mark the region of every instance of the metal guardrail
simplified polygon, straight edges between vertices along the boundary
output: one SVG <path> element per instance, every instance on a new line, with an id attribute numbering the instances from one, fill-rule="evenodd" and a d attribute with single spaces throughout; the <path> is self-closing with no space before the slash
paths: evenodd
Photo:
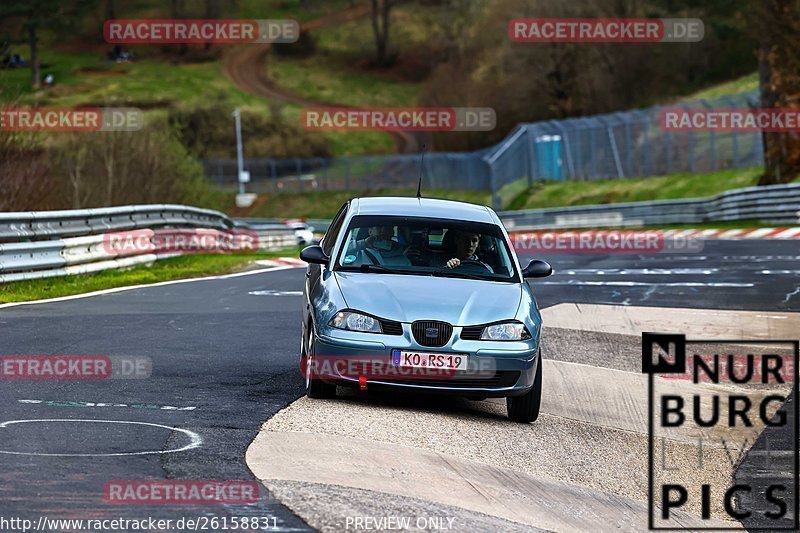
<path id="1" fill-rule="evenodd" d="M 579 228 L 594 227 L 632 227 L 674 224 L 686 224 L 746 220 L 757 220 L 767 223 L 800 224 L 800 184 L 784 184 L 779 185 L 751 187 L 727 191 L 710 198 L 652 201 L 602 205 L 579 206 L 500 212 L 499 216 L 509 230 L 526 229 Z"/>
<path id="2" fill-rule="evenodd" d="M 672 224 L 696 224 L 719 221 L 756 220 L 767 223 L 800 224 L 800 184 L 782 184 L 784 185 L 761 186 L 730 190 L 713 197 L 705 198 L 651 201 L 611 204 L 563 207 L 497 212 L 508 230 L 537 229 L 620 227 L 654 226 Z M 321 219 L 309 219 L 305 222 L 315 228 L 315 232 L 324 233 L 332 221 Z M 248 219 L 252 222 L 267 219 Z"/>
<path id="3" fill-rule="evenodd" d="M 0 213 L 0 283 L 15 281 L 85 273 L 152 263 L 157 260 L 181 255 L 180 251 L 160 252 L 155 244 L 157 232 L 165 230 L 209 230 L 223 236 L 235 236 L 245 232 L 249 235 L 256 235 L 258 250 L 274 250 L 296 245 L 294 230 L 278 224 L 253 228 L 243 222 L 235 222 L 220 212 L 181 205 L 155 204 L 80 210 Z M 109 245 L 109 239 L 120 232 L 136 231 L 136 237 L 154 245 L 155 253 L 144 253 L 140 250 L 118 250 Z"/>
<path id="4" fill-rule="evenodd" d="M 138 236 L 152 238 L 162 229 L 204 229 L 232 235 L 244 231 L 257 236 L 259 250 L 272 250 L 297 245 L 295 231 L 276 219 L 251 219 L 234 221 L 221 212 L 179 205 L 157 204 L 67 211 L 0 213 L 0 283 L 22 280 L 86 273 L 150 263 L 179 253 L 132 253 L 116 251 L 108 246 L 109 236 L 122 232 L 136 230 Z M 784 184 L 731 190 L 709 198 L 653 201 L 499 212 L 499 216 L 509 230 L 603 227 L 627 227 L 701 223 L 718 221 L 757 220 L 768 223 L 800 224 L 800 184 Z M 305 221 L 318 232 L 325 231 L 331 221 L 320 219 Z"/>

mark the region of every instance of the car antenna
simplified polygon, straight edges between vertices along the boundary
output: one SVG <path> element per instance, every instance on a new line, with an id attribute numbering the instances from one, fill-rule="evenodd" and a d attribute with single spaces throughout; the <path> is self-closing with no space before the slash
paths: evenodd
<path id="1" fill-rule="evenodd" d="M 419 200 L 421 197 L 421 189 L 422 181 L 424 173 L 424 157 L 426 148 L 426 144 L 422 144 L 422 149 L 421 162 L 419 174 L 418 187 L 416 196 Z"/>

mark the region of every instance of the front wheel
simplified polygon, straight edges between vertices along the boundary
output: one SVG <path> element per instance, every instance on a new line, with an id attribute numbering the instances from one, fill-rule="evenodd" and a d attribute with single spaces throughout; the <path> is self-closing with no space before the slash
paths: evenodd
<path id="1" fill-rule="evenodd" d="M 315 352 L 313 340 L 313 325 L 309 323 L 307 339 L 304 347 L 305 371 L 305 384 L 306 394 L 309 398 L 320 399 L 334 398 L 336 395 L 336 386 L 331 384 L 326 383 L 319 379 L 314 379 L 315 371 L 315 365 L 314 356 Z"/>
<path id="2" fill-rule="evenodd" d="M 539 415 L 541 401 L 542 383 L 542 369 L 543 363 L 540 351 L 534 382 L 532 387 L 529 392 L 521 396 L 511 397 L 507 397 L 507 410 L 509 419 L 516 422 L 527 423 L 536 421 Z"/>

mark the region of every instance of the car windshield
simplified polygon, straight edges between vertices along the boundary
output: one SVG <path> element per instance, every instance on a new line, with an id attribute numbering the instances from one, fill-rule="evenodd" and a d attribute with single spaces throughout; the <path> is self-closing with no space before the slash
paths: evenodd
<path id="1" fill-rule="evenodd" d="M 358 216 L 353 218 L 345 234 L 345 240 L 335 265 L 335 270 L 436 276 L 501 281 L 519 281 L 510 251 L 499 227 L 492 224 L 430 218 L 379 216 Z"/>

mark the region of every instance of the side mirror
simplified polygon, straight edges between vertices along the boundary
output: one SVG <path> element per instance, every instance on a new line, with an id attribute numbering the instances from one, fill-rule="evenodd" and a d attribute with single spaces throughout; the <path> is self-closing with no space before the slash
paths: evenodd
<path id="1" fill-rule="evenodd" d="M 549 276 L 552 274 L 553 270 L 550 264 L 542 260 L 532 260 L 522 271 L 523 278 L 540 278 Z"/>
<path id="2" fill-rule="evenodd" d="M 324 252 L 320 245 L 312 245 L 303 249 L 300 254 L 300 259 L 311 264 L 327 264 L 330 259 Z"/>

